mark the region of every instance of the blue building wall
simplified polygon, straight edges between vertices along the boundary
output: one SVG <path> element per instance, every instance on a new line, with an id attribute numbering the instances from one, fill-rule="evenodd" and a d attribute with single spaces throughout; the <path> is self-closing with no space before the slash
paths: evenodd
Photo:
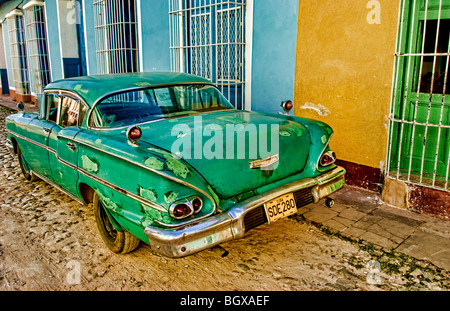
<path id="1" fill-rule="evenodd" d="M 88 75 L 92 75 L 97 74 L 97 65 L 96 52 L 94 22 L 94 8 L 92 0 L 83 0 L 83 11 L 84 15 L 83 16 L 85 40 L 86 56 L 86 63 L 87 71 Z"/>
<path id="2" fill-rule="evenodd" d="M 259 0 L 253 0 L 252 50 L 251 59 L 246 60 L 251 66 L 250 77 L 246 77 L 246 81 L 251 80 L 251 110 L 256 111 L 276 113 L 281 111 L 280 103 L 287 99 L 293 100 L 294 94 L 296 47 L 298 18 L 298 0 L 281 0 L 277 1 Z M 140 0 L 138 7 L 140 34 L 139 40 L 140 56 L 140 71 L 170 71 L 170 51 L 169 0 Z M 60 79 L 64 77 L 62 65 L 57 0 L 46 0 L 45 3 L 50 65 L 52 80 Z M 83 9 L 83 23 L 85 52 L 86 56 L 83 61 L 89 75 L 97 74 L 97 63 L 94 22 L 94 8 L 92 0 L 79 0 Z M 11 87 L 13 80 L 10 65 L 9 48 L 5 49 L 8 68 L 8 78 Z M 6 26 L 3 30 L 5 42 L 5 47 L 9 47 Z M 3 8 L 2 16 L 7 13 L 12 5 Z M 17 3 L 22 7 L 23 3 L 16 1 L 10 1 Z"/>
<path id="3" fill-rule="evenodd" d="M 59 30 L 57 15 L 57 0 L 46 0 L 45 5 L 46 25 L 47 33 L 48 47 L 50 64 L 51 76 L 52 80 L 57 80 L 63 78 L 62 71 L 62 67 L 60 47 Z"/>
<path id="4" fill-rule="evenodd" d="M 12 69 L 12 64 L 10 56 L 9 42 L 8 29 L 6 22 L 3 22 L 2 27 L 3 38 L 4 44 L 6 64 L 6 73 L 1 76 L 2 81 L 2 85 L 6 83 L 2 80 L 5 78 L 8 80 L 8 84 L 10 88 L 14 88 L 14 83 Z M 2 90 L 3 93 L 9 93 L 9 89 L 8 92 Z"/>
<path id="5" fill-rule="evenodd" d="M 293 101 L 294 97 L 296 47 L 298 20 L 298 0 L 288 0 L 270 1 L 254 0 L 253 29 L 253 37 L 251 91 L 252 97 L 251 109 L 254 111 L 277 113 L 282 111 L 280 106 L 282 101 L 289 99 Z"/>
<path id="6" fill-rule="evenodd" d="M 170 53 L 169 49 L 170 45 L 169 18 L 169 1 L 167 0 L 160 1 L 148 0 L 141 0 L 141 5 L 140 9 L 141 13 L 141 23 L 142 37 L 140 38 L 141 42 L 142 50 L 141 50 L 143 62 L 142 67 L 143 71 L 170 71 Z"/>

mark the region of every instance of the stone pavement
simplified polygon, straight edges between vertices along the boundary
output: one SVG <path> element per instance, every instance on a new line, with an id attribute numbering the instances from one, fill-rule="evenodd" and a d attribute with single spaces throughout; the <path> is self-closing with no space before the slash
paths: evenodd
<path id="1" fill-rule="evenodd" d="M 300 208 L 298 214 L 304 219 L 320 227 L 326 228 L 332 232 L 352 240 L 370 243 L 386 251 L 397 251 L 417 259 L 429 262 L 439 268 L 450 271 L 450 222 L 390 206 L 381 201 L 380 196 L 376 193 L 357 188 L 347 186 L 331 196 L 335 199 L 335 205 L 329 209 L 323 204 L 311 204 Z M 17 104 L 7 95 L 0 95 L 0 105 L 15 109 Z M 37 111 L 37 107 L 30 104 L 25 104 L 25 111 Z"/>
<path id="2" fill-rule="evenodd" d="M 19 110 L 17 108 L 17 104 L 18 102 L 12 100 L 10 96 L 7 94 L 0 94 L 0 105 L 11 108 L 15 110 Z M 37 112 L 38 110 L 39 109 L 32 104 L 30 103 L 24 103 L 25 107 L 24 111 L 27 112 Z"/>
<path id="3" fill-rule="evenodd" d="M 331 196 L 335 201 L 334 207 L 328 208 L 323 204 L 311 204 L 299 209 L 298 214 L 308 221 L 320 227 L 325 228 L 346 238 L 356 241 L 364 241 L 387 251 L 397 251 L 420 260 L 426 261 L 437 267 L 450 271 L 450 222 L 443 220 L 390 206 L 381 201 L 380 196 L 376 193 L 353 187 L 347 186 Z"/>

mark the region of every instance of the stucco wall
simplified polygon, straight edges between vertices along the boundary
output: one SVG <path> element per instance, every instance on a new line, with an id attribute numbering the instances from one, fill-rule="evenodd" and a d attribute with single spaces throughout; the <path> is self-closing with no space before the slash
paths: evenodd
<path id="1" fill-rule="evenodd" d="M 383 168 L 386 156 L 388 117 L 389 112 L 398 18 L 399 1 L 384 0 L 372 1 L 348 0 L 344 1 L 326 0 L 299 0 L 299 10 L 295 83 L 295 115 L 318 119 L 330 124 L 335 132 L 331 144 L 340 159 L 377 168 Z M 380 3 L 379 10 L 374 5 Z"/>

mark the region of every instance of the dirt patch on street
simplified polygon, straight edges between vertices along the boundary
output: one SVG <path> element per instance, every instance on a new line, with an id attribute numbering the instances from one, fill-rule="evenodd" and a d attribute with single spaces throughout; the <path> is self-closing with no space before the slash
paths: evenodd
<path id="1" fill-rule="evenodd" d="M 441 273 L 430 271 L 425 282 L 419 275 L 425 274 L 419 267 L 415 282 L 405 278 L 401 271 L 378 271 L 374 274 L 373 265 L 374 253 L 355 244 L 326 233 L 296 217 L 279 221 L 271 225 L 265 225 L 251 231 L 242 239 L 226 243 L 222 247 L 209 250 L 181 259 L 170 259 L 157 255 L 144 243 L 133 253 L 125 255 L 112 254 L 104 245 L 97 231 L 92 207 L 79 204 L 43 181 L 29 182 L 22 177 L 18 163 L 5 147 L 6 135 L 4 119 L 10 111 L 0 108 L 0 290 L 167 290 L 171 291 L 186 290 L 200 291 L 207 290 L 287 291 L 308 290 L 366 290 L 447 289 Z M 230 252 L 224 257 L 224 249 Z"/>

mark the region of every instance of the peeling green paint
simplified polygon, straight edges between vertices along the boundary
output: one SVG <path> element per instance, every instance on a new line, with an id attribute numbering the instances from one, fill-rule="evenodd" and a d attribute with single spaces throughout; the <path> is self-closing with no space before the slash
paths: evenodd
<path id="1" fill-rule="evenodd" d="M 155 202 L 157 199 L 157 195 L 156 191 L 152 189 L 148 189 L 141 187 L 139 187 L 139 195 L 145 199 L 149 200 L 150 201 Z"/>
<path id="2" fill-rule="evenodd" d="M 82 166 L 86 171 L 90 172 L 94 172 L 94 173 L 98 172 L 98 167 L 99 165 L 88 157 L 89 156 L 83 155 L 81 158 L 82 162 Z"/>
<path id="3" fill-rule="evenodd" d="M 78 92 L 81 92 L 87 94 L 89 93 L 89 90 L 85 88 L 84 89 L 82 84 L 77 84 L 73 89 Z"/>
<path id="4" fill-rule="evenodd" d="M 152 148 L 148 148 L 149 151 L 155 152 L 159 153 L 165 157 L 166 163 L 169 170 L 174 171 L 175 175 L 180 176 L 184 178 L 187 178 L 187 176 L 190 172 L 188 167 L 180 161 L 180 157 L 164 150 Z"/>
<path id="5" fill-rule="evenodd" d="M 172 191 L 170 191 L 166 193 L 165 192 L 164 197 L 165 201 L 169 204 L 173 203 L 176 199 L 178 196 L 178 194 Z"/>
<path id="6" fill-rule="evenodd" d="M 168 169 L 174 172 L 176 176 L 181 176 L 182 178 L 186 178 L 189 173 L 189 168 L 180 161 L 175 158 L 170 154 L 168 155 L 166 154 L 165 156 Z"/>
<path id="7" fill-rule="evenodd" d="M 301 127 L 294 122 L 291 122 L 289 126 L 289 127 L 294 129 L 294 131 L 298 137 L 302 136 L 304 131 L 304 129 L 305 128 Z"/>
<path id="8" fill-rule="evenodd" d="M 145 165 L 149 167 L 160 171 L 163 170 L 164 164 L 164 163 L 157 158 L 155 157 L 149 157 L 144 163 Z"/>
<path id="9" fill-rule="evenodd" d="M 287 137 L 292 135 L 289 131 L 285 131 L 283 130 L 278 133 L 282 136 L 283 136 Z"/>
<path id="10" fill-rule="evenodd" d="M 145 227 L 149 226 L 154 224 L 156 222 L 153 220 L 157 220 L 164 223 L 170 223 L 172 220 L 168 213 L 164 212 L 158 211 L 144 204 L 141 204 L 143 211 L 145 215 L 141 220 L 141 224 Z"/>
<path id="11" fill-rule="evenodd" d="M 239 124 L 245 123 L 248 122 L 240 118 L 236 117 L 224 116 L 222 116 L 217 118 L 218 119 L 225 121 L 228 123 Z"/>
<path id="12" fill-rule="evenodd" d="M 217 124 L 210 124 L 205 127 L 206 130 L 207 128 L 212 131 L 219 131 L 223 130 L 223 127 L 221 125 Z"/>
<path id="13" fill-rule="evenodd" d="M 96 192 L 100 199 L 100 200 L 105 207 L 113 211 L 114 212 L 118 212 L 119 208 L 120 209 L 118 205 L 108 197 L 104 195 L 97 189 Z"/>
<path id="14" fill-rule="evenodd" d="M 135 82 L 134 85 L 136 86 L 140 86 L 144 87 L 146 86 L 150 86 L 152 85 L 148 82 L 144 82 L 146 81 L 142 82 Z"/>

